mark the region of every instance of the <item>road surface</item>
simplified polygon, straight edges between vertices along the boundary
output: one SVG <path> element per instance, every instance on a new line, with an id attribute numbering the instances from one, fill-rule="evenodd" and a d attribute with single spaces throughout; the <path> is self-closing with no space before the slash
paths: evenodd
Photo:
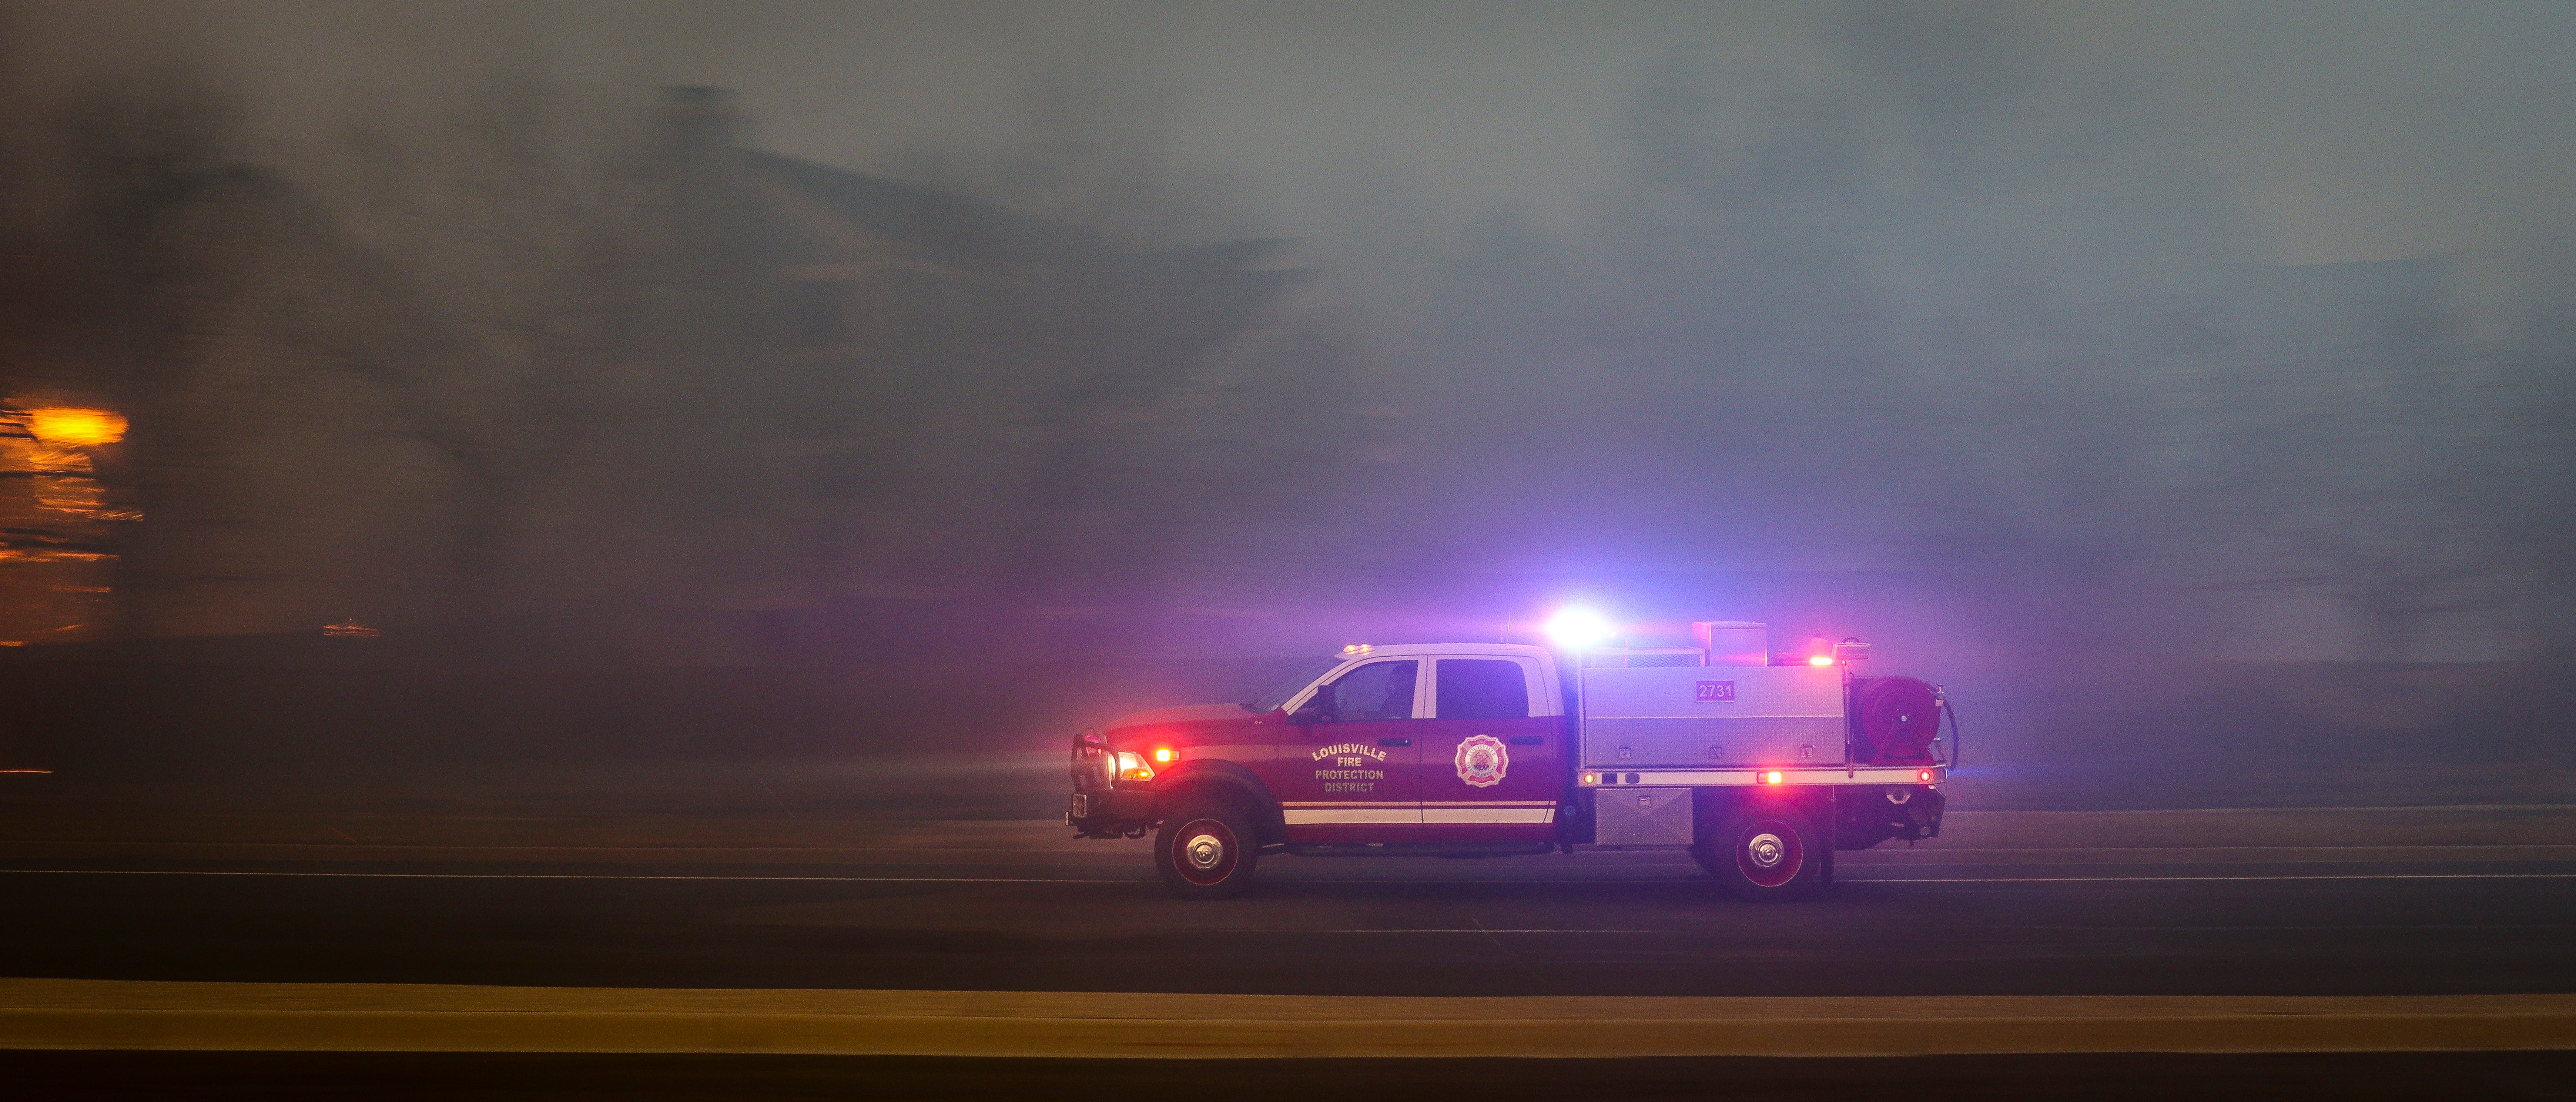
<path id="1" fill-rule="evenodd" d="M 2576 851 L 2563 810 L 2178 814 L 2151 831 L 2088 817 L 1956 819 L 1955 840 L 1844 855 L 1830 893 L 1796 905 L 1733 902 L 1678 853 L 1592 853 L 1480 860 L 1273 857 L 1251 898 L 1210 904 L 1168 900 L 1150 874 L 1143 842 L 1075 842 L 1057 823 L 736 823 L 720 829 L 454 820 L 433 827 L 353 814 L 330 818 L 319 841 L 254 817 L 137 831 L 24 829 L 0 847 L 0 976 L 106 980 L 1382 996 L 2424 996 L 2576 993 Z M 1872 1061 L 1583 1061 L 1497 1076 L 1492 1061 L 1293 1061 L 1235 1097 L 1298 1097 L 1289 1084 L 1349 1081 L 1360 1094 L 1487 1082 L 1504 1097 L 1653 1097 L 1714 1075 L 1772 1090 L 1909 1085 L 1922 1097 L 2046 1097 L 2079 1088 L 2280 1097 L 2398 1097 L 2444 1083 L 2471 1097 L 2565 1098 L 2576 1068 L 2563 1052 L 2387 1055 L 1931 1057 Z M 391 1076 L 425 1093 L 502 1082 L 676 1097 L 711 1079 L 780 1098 L 878 1084 L 915 1097 L 1007 1097 L 1038 1088 L 1068 1098 L 1170 1091 L 1218 1072 L 1152 1061 L 965 1063 L 940 1059 L 486 1054 L 158 1053 L 104 1065 L 95 1054 L 18 1052 L 0 1059 L 24 1081 L 117 1082 L 149 1095 L 178 1082 L 334 1090 Z M 1575 1090 L 1587 1073 L 1618 1092 Z"/>
<path id="2" fill-rule="evenodd" d="M 1 863 L 0 975 L 99 978 L 673 986 L 1172 991 L 1364 995 L 2404 994 L 2576 992 L 2576 848 L 2550 844 L 2104 848 L 1903 846 L 1844 855 L 1830 893 L 1789 907 L 1735 903 L 1678 853 L 1591 853 L 1477 860 L 1271 857 L 1251 898 L 1211 904 L 1166 899 L 1148 869 L 1144 842 L 1075 842 L 1050 823 L 955 823 L 909 829 L 787 863 L 668 850 L 550 848 L 522 861 L 508 847 L 426 848 L 408 860 L 249 859 L 256 847 L 232 847 L 223 859 L 13 857 Z"/>

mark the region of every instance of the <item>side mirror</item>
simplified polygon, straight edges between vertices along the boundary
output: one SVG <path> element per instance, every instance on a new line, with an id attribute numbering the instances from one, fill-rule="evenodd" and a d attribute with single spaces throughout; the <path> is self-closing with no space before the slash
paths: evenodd
<path id="1" fill-rule="evenodd" d="M 1329 691 L 1319 691 L 1288 717 L 1288 723 L 1299 725 L 1310 725 L 1328 720 Z"/>

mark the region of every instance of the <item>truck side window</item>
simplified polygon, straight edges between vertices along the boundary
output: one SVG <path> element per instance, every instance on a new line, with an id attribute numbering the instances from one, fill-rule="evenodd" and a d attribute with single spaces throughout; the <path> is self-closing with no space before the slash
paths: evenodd
<path id="1" fill-rule="evenodd" d="M 1419 663 L 1413 659 L 1366 664 L 1354 669 L 1333 683 L 1327 690 L 1333 694 L 1334 716 L 1341 721 L 1399 720 L 1412 718 L 1416 673 Z"/>
<path id="2" fill-rule="evenodd" d="M 1521 665 L 1511 660 L 1439 658 L 1436 679 L 1437 719 L 1522 719 L 1529 715 L 1529 700 L 1526 680 Z"/>

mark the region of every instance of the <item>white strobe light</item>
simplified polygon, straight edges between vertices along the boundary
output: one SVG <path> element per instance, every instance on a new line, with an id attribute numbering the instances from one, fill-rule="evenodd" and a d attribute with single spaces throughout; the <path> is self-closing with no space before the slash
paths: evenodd
<path id="1" fill-rule="evenodd" d="M 1594 610 L 1578 606 L 1564 609 L 1555 614 L 1545 625 L 1546 634 L 1557 646 L 1569 650 L 1582 650 L 1599 644 L 1614 635 L 1615 627 L 1607 619 Z"/>

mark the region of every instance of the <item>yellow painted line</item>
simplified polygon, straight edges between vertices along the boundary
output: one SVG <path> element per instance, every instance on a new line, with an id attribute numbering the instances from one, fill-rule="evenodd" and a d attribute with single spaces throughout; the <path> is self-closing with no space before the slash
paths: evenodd
<path id="1" fill-rule="evenodd" d="M 729 1053 L 1061 1057 L 1433 1057 L 1834 1056 L 2142 1051 L 2183 1052 L 2480 1051 L 2576 1049 L 2576 995 L 2345 997 L 1984 996 L 1857 998 L 1543 997 L 1434 998 L 1100 993 L 486 987 L 376 984 L 267 984 L 0 979 L 0 1048 L 621 1053 Z"/>
<path id="2" fill-rule="evenodd" d="M 333 880 L 401 880 L 777 882 L 1117 885 L 1152 882 L 1143 876 L 1029 877 L 596 873 L 512 873 L 138 869 L 0 868 L 0 876 L 258 878 Z M 1925 885 L 2359 881 L 2576 880 L 2576 872 L 2554 873 L 2500 872 L 2496 873 L 2382 873 L 2361 874 L 2023 876 L 1950 876 L 1928 877 L 1840 876 L 1835 885 Z M 1305 886 L 1392 885 L 1423 886 L 1526 886 L 1658 885 L 1706 883 L 1702 875 L 1657 876 L 1650 869 L 1643 875 L 1539 876 L 1517 879 L 1418 878 L 1409 879 L 1305 878 L 1285 882 Z"/>
<path id="3" fill-rule="evenodd" d="M 729 874 L 450 873 L 245 870 L 164 870 L 32 869 L 0 868 L 0 875 L 51 876 L 251 878 L 391 880 L 644 881 L 791 883 L 806 882 L 839 883 L 1083 884 L 1129 884 L 1147 882 L 1144 877 L 1090 878 L 848 876 Z"/>

